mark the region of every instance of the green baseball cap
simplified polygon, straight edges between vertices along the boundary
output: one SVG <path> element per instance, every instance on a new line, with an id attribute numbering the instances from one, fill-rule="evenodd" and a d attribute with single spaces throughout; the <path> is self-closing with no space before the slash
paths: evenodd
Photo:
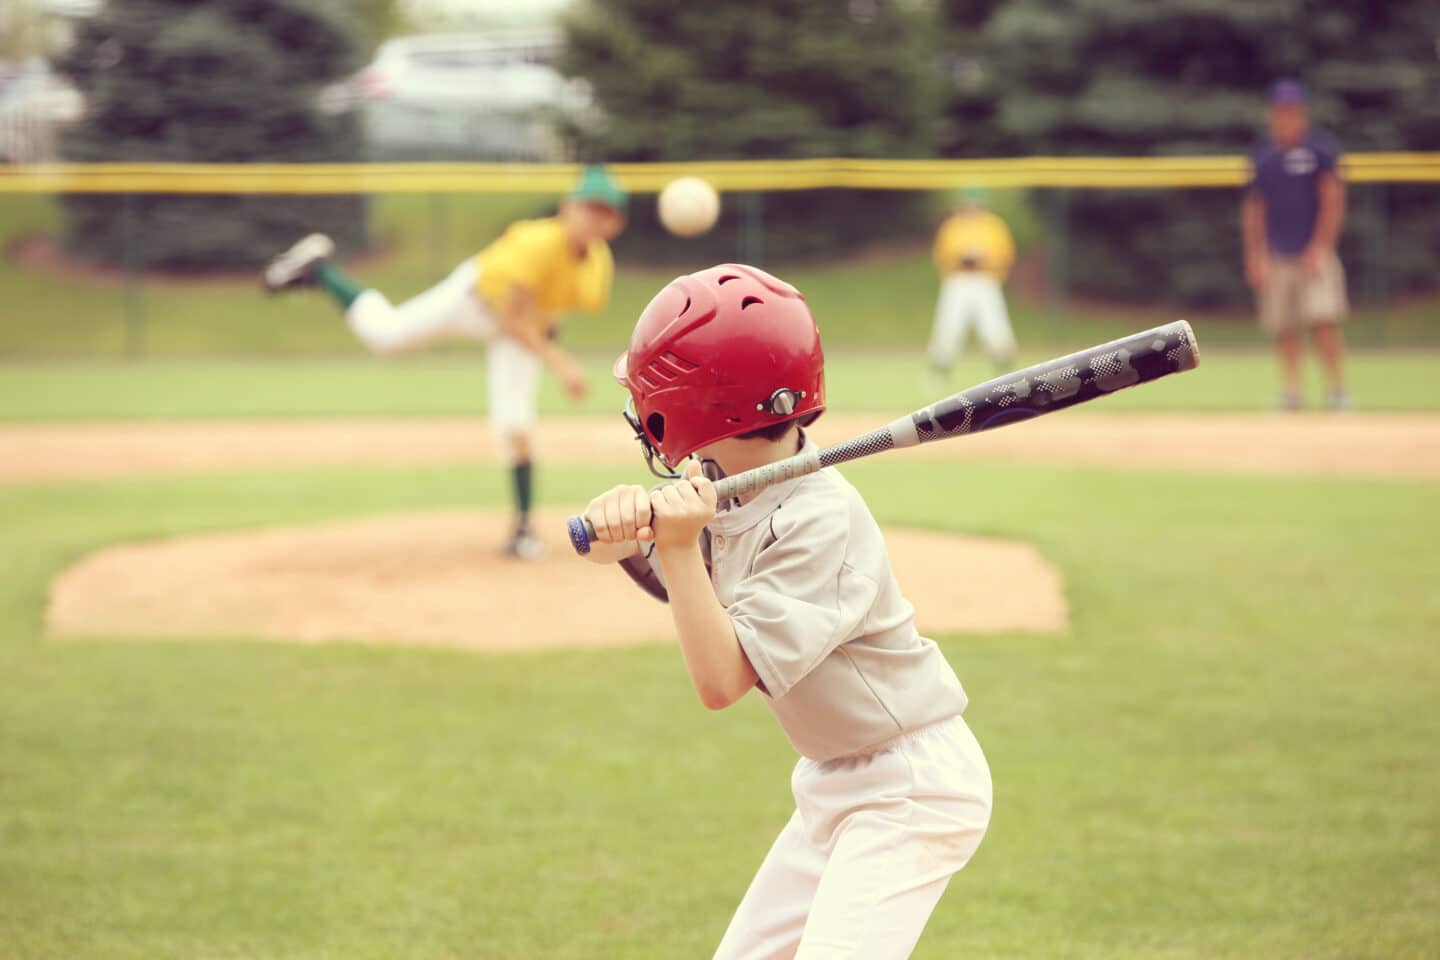
<path id="1" fill-rule="evenodd" d="M 595 164 L 585 166 L 579 180 L 567 196 L 568 200 L 580 202 L 595 203 L 608 207 L 622 214 L 626 213 L 628 205 L 628 194 L 615 181 L 604 166 Z"/>

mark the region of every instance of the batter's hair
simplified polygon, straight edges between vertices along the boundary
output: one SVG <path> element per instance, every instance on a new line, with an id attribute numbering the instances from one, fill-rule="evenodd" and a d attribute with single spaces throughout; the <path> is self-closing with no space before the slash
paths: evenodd
<path id="1" fill-rule="evenodd" d="M 794 426 L 807 426 L 819 416 L 819 410 L 815 412 L 792 418 L 738 435 L 736 439 L 764 439 L 771 442 L 777 442 L 786 436 Z"/>

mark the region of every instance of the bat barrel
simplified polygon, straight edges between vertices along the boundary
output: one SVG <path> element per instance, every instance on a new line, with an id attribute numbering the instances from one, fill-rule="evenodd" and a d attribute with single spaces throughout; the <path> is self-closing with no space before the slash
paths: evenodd
<path id="1" fill-rule="evenodd" d="M 1180 320 L 1020 370 L 958 393 L 912 415 L 914 438 L 908 442 L 925 442 L 988 430 L 1083 403 L 1121 390 L 1195 368 L 1199 361 L 1198 345 L 1190 323 Z"/>

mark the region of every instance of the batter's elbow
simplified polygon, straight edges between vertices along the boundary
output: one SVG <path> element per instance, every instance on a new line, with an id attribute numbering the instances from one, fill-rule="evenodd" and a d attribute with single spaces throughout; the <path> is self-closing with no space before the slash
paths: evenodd
<path id="1" fill-rule="evenodd" d="M 722 684 L 709 682 L 697 682 L 695 686 L 697 694 L 703 706 L 707 709 L 713 711 L 724 710 L 739 700 L 744 694 L 746 690 L 734 691 Z"/>
<path id="2" fill-rule="evenodd" d="M 706 709 L 713 711 L 723 710 L 733 702 L 723 691 L 716 687 L 708 685 L 700 685 L 695 689 L 702 704 Z"/>

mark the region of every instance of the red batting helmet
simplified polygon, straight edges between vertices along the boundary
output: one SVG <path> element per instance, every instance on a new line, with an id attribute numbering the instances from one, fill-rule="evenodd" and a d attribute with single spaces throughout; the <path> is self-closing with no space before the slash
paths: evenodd
<path id="1" fill-rule="evenodd" d="M 753 266 L 725 264 L 673 280 L 655 296 L 638 319 L 628 350 L 615 362 L 614 375 L 631 393 L 634 415 L 627 413 L 651 460 L 655 451 L 671 471 L 687 456 L 708 444 L 789 420 L 817 417 L 824 407 L 823 353 L 817 326 L 799 290 Z"/>

